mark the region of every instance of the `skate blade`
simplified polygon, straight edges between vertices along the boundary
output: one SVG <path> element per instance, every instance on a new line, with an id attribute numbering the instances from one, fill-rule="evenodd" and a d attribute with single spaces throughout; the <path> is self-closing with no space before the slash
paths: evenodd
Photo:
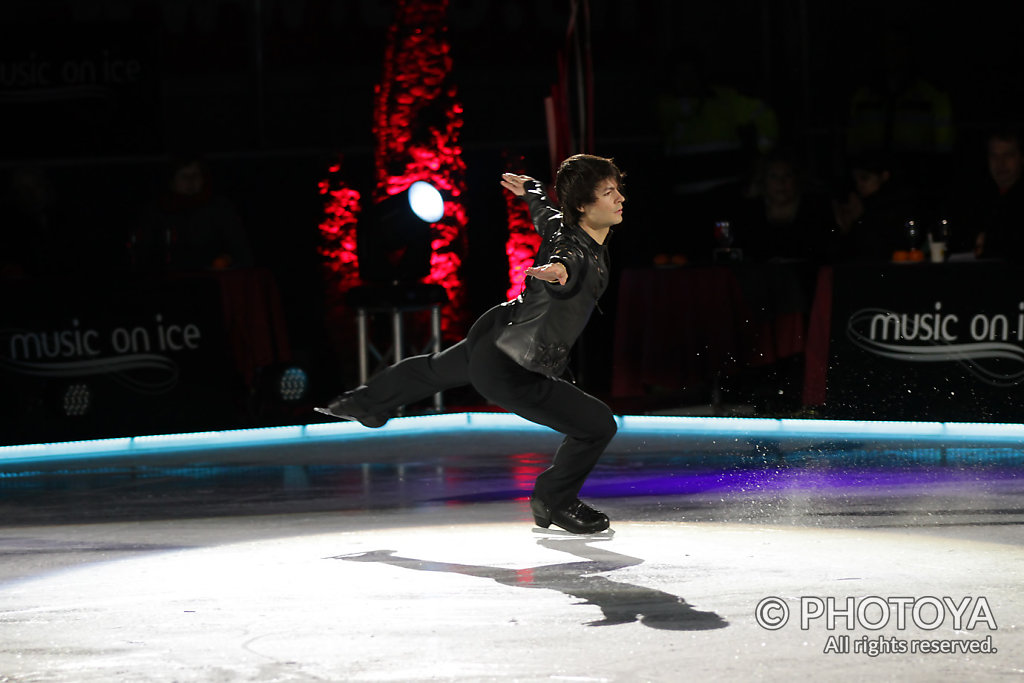
<path id="1" fill-rule="evenodd" d="M 614 529 L 609 528 L 600 532 L 596 532 L 585 534 L 576 534 L 553 526 L 548 528 L 533 527 L 532 531 L 535 535 L 547 538 L 576 539 L 582 538 L 594 540 L 606 539 L 610 539 L 614 537 L 615 533 Z"/>

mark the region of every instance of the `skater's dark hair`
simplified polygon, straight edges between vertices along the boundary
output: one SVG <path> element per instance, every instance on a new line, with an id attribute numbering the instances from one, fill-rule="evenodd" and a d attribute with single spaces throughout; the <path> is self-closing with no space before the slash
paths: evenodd
<path id="1" fill-rule="evenodd" d="M 562 209 L 564 222 L 570 225 L 577 225 L 582 214 L 581 208 L 586 204 L 596 201 L 596 189 L 598 184 L 605 180 L 612 179 L 621 193 L 623 189 L 623 179 L 625 175 L 615 164 L 613 159 L 586 154 L 578 154 L 565 159 L 561 164 L 556 174 L 555 187 L 559 202 Z"/>

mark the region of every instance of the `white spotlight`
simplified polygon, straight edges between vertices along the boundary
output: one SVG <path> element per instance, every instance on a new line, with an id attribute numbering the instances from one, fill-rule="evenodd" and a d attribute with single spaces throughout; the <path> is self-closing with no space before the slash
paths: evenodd
<path id="1" fill-rule="evenodd" d="M 441 220 L 444 214 L 444 202 L 441 194 L 435 187 L 424 181 L 416 181 L 410 187 L 408 193 L 408 199 L 410 207 L 417 217 L 426 222 L 433 223 Z"/>

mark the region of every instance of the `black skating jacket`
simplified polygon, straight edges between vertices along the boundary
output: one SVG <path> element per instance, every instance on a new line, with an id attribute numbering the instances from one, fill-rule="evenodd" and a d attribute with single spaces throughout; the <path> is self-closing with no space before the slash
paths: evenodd
<path id="1" fill-rule="evenodd" d="M 529 370 L 553 377 L 562 375 L 568 364 L 571 349 L 584 329 L 598 301 L 608 285 L 610 264 L 607 243 L 599 244 L 580 227 L 564 224 L 562 213 L 551 206 L 543 186 L 538 181 L 528 181 L 523 199 L 527 202 L 534 226 L 542 238 L 534 263 L 540 265 L 557 262 L 563 264 L 569 274 L 566 284 L 550 283 L 529 276 L 520 295 L 504 305 L 510 308 L 509 321 L 497 336 L 497 345 L 518 363 Z"/>

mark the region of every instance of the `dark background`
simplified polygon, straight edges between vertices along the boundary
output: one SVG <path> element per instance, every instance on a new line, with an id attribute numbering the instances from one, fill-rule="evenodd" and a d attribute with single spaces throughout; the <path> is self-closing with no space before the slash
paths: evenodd
<path id="1" fill-rule="evenodd" d="M 237 204 L 259 264 L 272 269 L 280 286 L 295 352 L 331 383 L 353 383 L 351 351 L 331 346 L 323 309 L 323 278 L 317 251 L 322 202 L 316 186 L 340 155 L 350 184 L 366 192 L 372 184 L 371 107 L 394 3 L 368 0 L 115 0 L 92 3 L 52 0 L 10 0 L 0 5 L 0 113 L 4 134 L 0 171 L 7 174 L 25 166 L 43 168 L 54 186 L 56 214 L 81 237 L 71 268 L 83 277 L 126 268 L 125 244 L 142 208 L 156 193 L 168 158 L 186 151 L 201 151 L 210 161 L 217 190 Z M 943 184 L 985 174 L 982 131 L 996 120 L 1020 120 L 1021 27 L 985 5 L 960 3 L 945 10 L 931 2 L 810 2 L 798 0 L 722 1 L 710 3 L 590 1 L 590 23 L 594 79 L 596 145 L 593 153 L 614 157 L 628 173 L 628 217 L 612 249 L 617 269 L 644 262 L 659 241 L 687 228 L 687 216 L 656 190 L 667 169 L 660 156 L 652 102 L 665 87 L 665 69 L 676 51 L 694 49 L 702 55 L 709 80 L 729 84 L 768 103 L 779 115 L 783 140 L 799 149 L 813 175 L 840 186 L 846 174 L 842 132 L 852 90 L 886 67 L 881 44 L 888 27 L 904 28 L 919 73 L 952 96 L 957 139 Z M 569 0 L 454 0 L 449 7 L 449 31 L 458 95 L 466 110 L 461 142 L 467 167 L 468 251 L 464 272 L 472 317 L 503 299 L 507 287 L 504 204 L 497 180 L 507 155 L 523 155 L 530 175 L 550 180 L 543 99 L 556 79 L 556 56 L 565 43 Z M 615 287 L 606 296 L 608 314 L 592 324 L 581 369 L 593 392 L 607 389 Z"/>

